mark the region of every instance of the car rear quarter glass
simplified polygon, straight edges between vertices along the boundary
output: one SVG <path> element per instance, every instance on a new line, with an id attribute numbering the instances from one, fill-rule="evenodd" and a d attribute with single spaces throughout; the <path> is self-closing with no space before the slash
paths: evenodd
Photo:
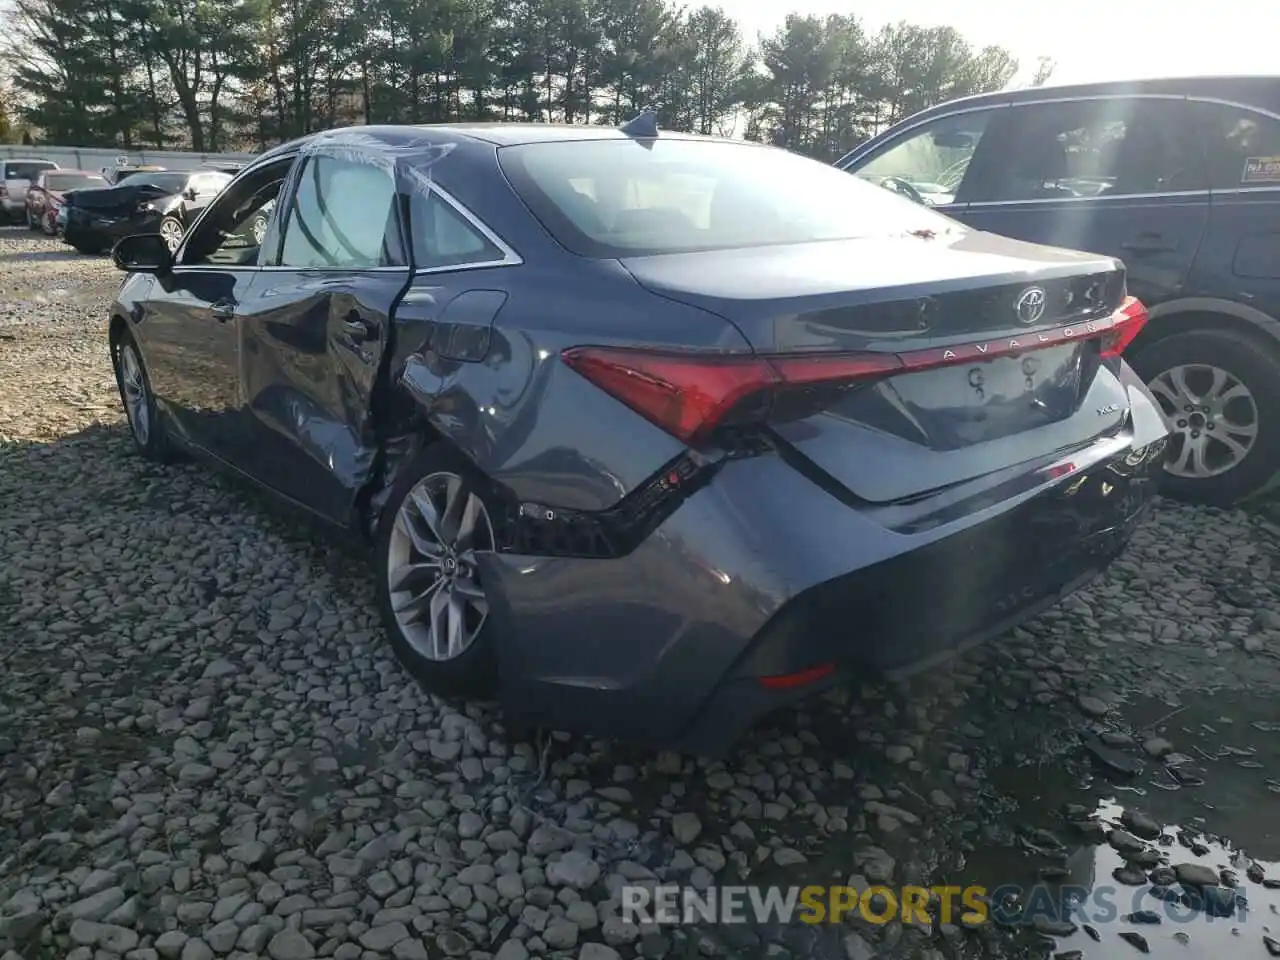
<path id="1" fill-rule="evenodd" d="M 411 196 L 410 221 L 415 267 L 422 269 L 495 262 L 503 259 L 504 253 L 461 214 L 434 192 L 416 192 Z"/>
<path id="2" fill-rule="evenodd" d="M 1245 188 L 1280 187 L 1280 119 L 1247 108 L 1207 102 L 1196 102 L 1191 105 L 1203 138 L 1204 150 L 1209 169 L 1210 188 L 1216 190 L 1236 190 Z"/>
<path id="3" fill-rule="evenodd" d="M 497 151 L 502 168 L 520 196 L 555 239 L 572 252 L 593 258 L 615 258 L 900 234 L 910 231 L 960 229 L 953 221 L 829 165 L 778 149 L 749 144 L 677 139 L 646 141 L 622 139 L 542 142 L 505 147 Z"/>

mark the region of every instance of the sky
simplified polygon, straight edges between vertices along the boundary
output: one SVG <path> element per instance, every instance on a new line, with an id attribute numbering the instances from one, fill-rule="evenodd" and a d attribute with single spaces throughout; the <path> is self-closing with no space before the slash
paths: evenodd
<path id="1" fill-rule="evenodd" d="M 805 15 L 856 14 L 872 32 L 887 23 L 903 20 L 923 26 L 954 25 L 974 46 L 999 45 L 1008 48 L 1020 61 L 1021 71 L 1014 84 L 1031 77 L 1038 56 L 1047 55 L 1057 62 L 1051 84 L 1166 76 L 1255 73 L 1280 73 L 1276 42 L 1280 35 L 1280 5 L 1260 0 L 1164 0 L 1077 0 L 1065 4 L 1004 0 L 894 0 L 890 3 L 862 4 L 829 0 L 707 0 L 738 20 L 746 38 L 753 41 L 757 32 L 772 33 L 789 11 Z"/>

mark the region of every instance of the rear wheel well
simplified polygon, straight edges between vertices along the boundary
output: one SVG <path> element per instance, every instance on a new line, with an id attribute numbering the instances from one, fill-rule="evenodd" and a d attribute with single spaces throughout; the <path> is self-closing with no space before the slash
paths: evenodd
<path id="1" fill-rule="evenodd" d="M 1152 319 L 1131 347 L 1130 352 L 1137 354 L 1146 348 L 1169 337 L 1195 331 L 1227 331 L 1246 339 L 1263 350 L 1280 359 L 1280 323 L 1272 334 L 1251 321 L 1225 313 L 1206 311 L 1186 311 Z"/>

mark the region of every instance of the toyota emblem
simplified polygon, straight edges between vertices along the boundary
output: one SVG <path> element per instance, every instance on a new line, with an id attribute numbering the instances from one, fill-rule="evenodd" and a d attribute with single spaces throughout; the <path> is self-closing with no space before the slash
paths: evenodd
<path id="1" fill-rule="evenodd" d="M 1046 303 L 1046 294 L 1044 289 L 1039 287 L 1029 287 L 1020 294 L 1015 305 L 1015 311 L 1020 322 L 1027 325 L 1031 325 L 1040 321 L 1044 314 Z"/>

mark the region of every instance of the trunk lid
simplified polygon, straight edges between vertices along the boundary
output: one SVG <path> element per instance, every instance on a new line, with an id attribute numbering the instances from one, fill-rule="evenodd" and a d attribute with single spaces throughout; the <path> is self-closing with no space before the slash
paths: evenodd
<path id="1" fill-rule="evenodd" d="M 861 500 L 881 503 L 909 498 L 1076 448 L 1121 429 L 1127 413 L 1127 394 L 1093 339 L 1082 339 L 1088 320 L 1110 316 L 1125 297 L 1124 271 L 1118 261 L 959 229 L 951 232 L 629 259 L 623 262 L 640 284 L 659 295 L 715 312 L 735 324 L 757 353 L 951 353 L 955 364 L 898 374 L 836 396 L 823 407 L 773 422 L 776 436 Z"/>

